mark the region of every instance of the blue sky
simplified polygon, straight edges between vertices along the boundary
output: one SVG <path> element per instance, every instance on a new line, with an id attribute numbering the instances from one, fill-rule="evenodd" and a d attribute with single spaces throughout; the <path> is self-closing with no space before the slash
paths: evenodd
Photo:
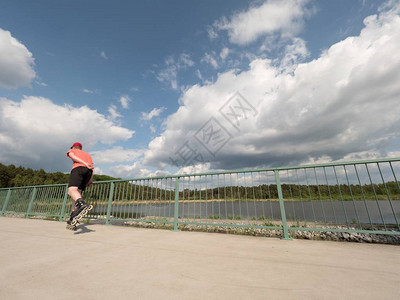
<path id="1" fill-rule="evenodd" d="M 71 164 L 65 155 L 71 144 L 79 140 L 93 156 L 97 173 L 126 178 L 142 177 L 180 172 L 192 172 L 304 164 L 318 162 L 399 156 L 399 115 L 400 78 L 396 67 L 400 66 L 400 40 L 399 1 L 320 1 L 304 0 L 282 1 L 45 1 L 1 1 L 0 6 L 0 162 L 50 171 L 68 172 Z"/>

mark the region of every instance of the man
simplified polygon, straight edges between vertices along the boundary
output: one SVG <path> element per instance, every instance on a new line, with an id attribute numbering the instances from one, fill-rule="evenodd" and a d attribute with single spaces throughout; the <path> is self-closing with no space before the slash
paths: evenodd
<path id="1" fill-rule="evenodd" d="M 70 149 L 67 153 L 67 157 L 72 159 L 73 163 L 68 186 L 68 194 L 73 200 L 72 206 L 72 210 L 70 218 L 67 222 L 67 229 L 76 230 L 76 224 L 86 213 L 94 207 L 88 204 L 82 200 L 82 196 L 81 194 L 86 188 L 92 184 L 93 178 L 93 162 L 90 154 L 82 151 L 82 143 L 74 143 Z"/>

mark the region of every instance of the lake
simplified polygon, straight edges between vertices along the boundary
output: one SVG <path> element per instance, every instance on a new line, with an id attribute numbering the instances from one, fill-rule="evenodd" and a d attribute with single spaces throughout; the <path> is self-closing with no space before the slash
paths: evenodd
<path id="1" fill-rule="evenodd" d="M 394 200 L 390 201 L 386 200 L 381 200 L 377 201 L 288 201 L 284 201 L 287 221 L 316 222 L 343 223 L 356 223 L 395 224 L 400 221 L 400 200 Z M 263 202 L 255 201 L 240 202 L 242 201 L 230 202 L 205 202 L 179 203 L 179 218 L 204 219 L 212 218 L 227 219 L 255 219 L 280 220 L 281 216 L 279 202 L 275 201 L 267 201 Z M 126 216 L 143 217 L 150 216 L 170 218 L 174 216 L 174 203 L 162 203 L 160 204 L 118 205 L 112 205 L 112 214 L 117 217 L 122 216 Z M 99 214 L 106 214 L 106 207 L 96 207 L 95 205 L 93 212 Z"/>

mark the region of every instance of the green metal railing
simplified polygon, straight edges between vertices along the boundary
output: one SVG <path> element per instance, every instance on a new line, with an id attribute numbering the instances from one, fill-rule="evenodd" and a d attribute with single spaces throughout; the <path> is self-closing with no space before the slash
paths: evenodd
<path id="1" fill-rule="evenodd" d="M 185 226 L 195 226 L 264 229 L 281 230 L 283 239 L 289 239 L 292 231 L 354 232 L 370 234 L 400 235 L 400 187 L 398 179 L 400 158 L 334 163 L 302 166 L 193 174 L 96 182 L 85 191 L 84 198 L 95 207 L 87 217 L 93 219 L 104 220 L 105 224 L 110 224 L 115 220 L 166 224 L 176 231 Z M 0 201 L 1 215 L 18 214 L 26 217 L 41 216 L 62 220 L 69 216 L 72 204 L 67 195 L 67 185 L 60 184 L 0 189 Z"/>

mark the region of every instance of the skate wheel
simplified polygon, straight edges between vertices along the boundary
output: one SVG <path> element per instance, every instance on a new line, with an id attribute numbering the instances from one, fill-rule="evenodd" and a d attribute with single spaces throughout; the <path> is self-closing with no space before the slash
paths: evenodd
<path id="1" fill-rule="evenodd" d="M 76 231 L 77 230 L 76 226 L 70 225 L 68 224 L 66 227 L 66 229 Z"/>

